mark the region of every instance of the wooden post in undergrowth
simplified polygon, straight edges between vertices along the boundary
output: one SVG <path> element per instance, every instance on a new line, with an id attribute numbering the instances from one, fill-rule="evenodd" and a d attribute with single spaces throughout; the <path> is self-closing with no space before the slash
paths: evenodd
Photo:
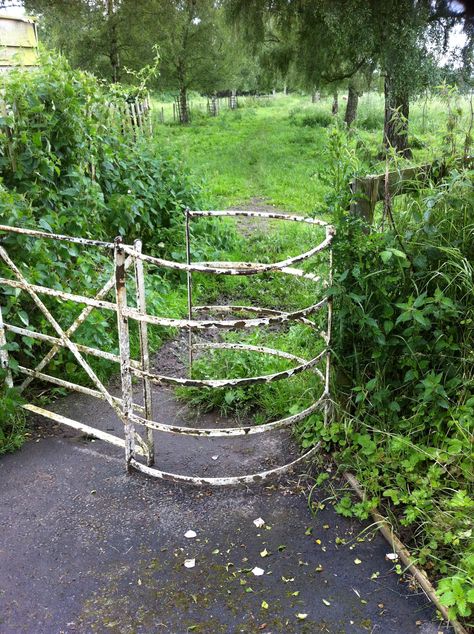
<path id="1" fill-rule="evenodd" d="M 387 189 L 390 197 L 415 191 L 429 182 L 439 182 L 448 172 L 451 166 L 442 161 L 410 167 L 381 174 L 354 178 L 350 184 L 352 199 L 350 210 L 351 214 L 360 217 L 369 225 L 373 224 L 376 204 L 383 200 Z M 469 157 L 465 159 L 454 160 L 452 166 L 457 167 L 474 164 L 474 157 Z"/>
<path id="2" fill-rule="evenodd" d="M 219 104 L 218 99 L 216 95 L 212 95 L 207 101 L 207 111 L 209 116 L 213 116 L 214 117 L 218 115 L 219 109 Z"/>

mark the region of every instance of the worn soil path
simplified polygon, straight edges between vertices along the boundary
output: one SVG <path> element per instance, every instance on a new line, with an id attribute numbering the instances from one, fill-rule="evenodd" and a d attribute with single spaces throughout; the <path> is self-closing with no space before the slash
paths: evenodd
<path id="1" fill-rule="evenodd" d="M 271 484 L 219 489 L 194 488 L 153 480 L 138 474 L 126 475 L 122 452 L 114 447 L 31 416 L 32 436 L 20 452 L 0 458 L 0 633 L 44 634 L 109 632 L 118 634 L 255 633 L 307 633 L 448 634 L 435 620 L 435 610 L 423 594 L 400 580 L 385 556 L 390 547 L 377 532 L 363 532 L 367 525 L 340 517 L 333 509 L 335 479 L 329 488 L 313 490 L 312 499 L 321 504 L 314 518 L 309 511 L 306 497 L 314 479 L 308 474 L 287 477 Z M 221 439 L 176 437 L 170 434 L 156 434 L 157 466 L 165 470 L 196 475 L 238 475 L 289 462 L 298 452 L 286 430 L 256 436 Z M 71 395 L 53 404 L 55 411 L 120 436 L 121 424 L 106 404 L 83 395 Z M 153 400 L 161 421 L 191 425 L 198 415 L 178 402 L 171 390 L 156 387 Z M 166 343 L 153 362 L 165 372 L 181 370 L 185 349 L 182 339 Z M 232 424 L 214 415 L 199 416 L 200 425 Z M 193 569 L 183 566 L 186 559 L 196 559 Z M 253 522 L 262 517 L 266 524 L 259 529 Z M 184 533 L 192 529 L 197 536 L 188 540 Z M 258 577 L 251 572 L 256 566 L 264 571 Z"/>

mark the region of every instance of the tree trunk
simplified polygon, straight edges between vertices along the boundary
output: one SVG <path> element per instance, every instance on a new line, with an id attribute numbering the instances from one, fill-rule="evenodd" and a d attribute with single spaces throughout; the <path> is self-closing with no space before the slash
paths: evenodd
<path id="1" fill-rule="evenodd" d="M 338 91 L 336 90 L 333 94 L 332 113 L 333 115 L 337 115 L 338 113 L 339 108 L 338 97 Z"/>
<path id="2" fill-rule="evenodd" d="M 355 87 L 353 83 L 350 83 L 348 89 L 348 94 L 347 103 L 344 120 L 349 128 L 355 120 L 357 116 L 358 103 L 359 99 L 359 94 Z"/>
<path id="3" fill-rule="evenodd" d="M 405 157 L 410 158 L 412 153 L 408 143 L 409 111 L 409 100 L 408 95 L 405 91 L 395 88 L 392 78 L 387 75 L 384 82 L 385 110 L 383 144 L 387 150 L 392 149 L 397 153 Z"/>
<path id="4" fill-rule="evenodd" d="M 178 100 L 179 100 L 179 117 L 180 123 L 185 124 L 189 123 L 189 117 L 187 97 L 187 88 L 183 84 L 180 88 Z"/>
<path id="5" fill-rule="evenodd" d="M 112 69 L 112 79 L 113 83 L 117 83 L 120 79 L 120 68 L 119 53 L 117 27 L 114 9 L 114 0 L 107 0 L 107 24 L 109 43 L 109 58 Z"/>

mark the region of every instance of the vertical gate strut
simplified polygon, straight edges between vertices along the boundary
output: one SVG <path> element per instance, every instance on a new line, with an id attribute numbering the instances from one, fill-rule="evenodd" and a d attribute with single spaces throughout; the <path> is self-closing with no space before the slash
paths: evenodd
<path id="1" fill-rule="evenodd" d="M 146 294 L 142 259 L 135 258 L 136 301 L 138 310 L 146 315 Z M 148 327 L 147 323 L 139 320 L 138 324 L 140 345 L 141 367 L 143 371 L 149 373 L 150 371 L 149 346 L 148 343 Z M 151 384 L 150 379 L 144 375 L 142 382 L 145 416 L 150 421 L 153 417 L 153 408 Z M 145 440 L 148 451 L 147 464 L 151 467 L 154 463 L 154 440 L 153 429 L 146 427 L 145 434 Z M 134 245 L 135 249 L 138 253 L 142 253 L 142 244 L 141 240 L 135 240 Z"/>
<path id="2" fill-rule="evenodd" d="M 122 402 L 123 402 L 122 415 L 124 425 L 125 447 L 125 454 L 127 470 L 131 470 L 130 462 L 134 458 L 135 448 L 135 432 L 134 425 L 130 417 L 133 412 L 132 385 L 132 379 L 130 365 L 130 347 L 128 321 L 128 317 L 123 314 L 124 309 L 127 307 L 125 258 L 125 254 L 122 245 L 122 237 L 116 237 L 114 244 L 115 282 L 117 313 L 117 322 L 119 345 L 120 364 L 121 368 Z"/>

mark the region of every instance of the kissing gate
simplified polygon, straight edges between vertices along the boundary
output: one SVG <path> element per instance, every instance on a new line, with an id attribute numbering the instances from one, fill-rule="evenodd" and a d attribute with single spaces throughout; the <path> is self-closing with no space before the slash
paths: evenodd
<path id="1" fill-rule="evenodd" d="M 18 365 L 18 373 L 26 377 L 18 387 L 22 392 L 34 378 L 106 401 L 123 422 L 124 434 L 122 438 L 31 404 L 22 406 L 27 410 L 69 426 L 125 449 L 126 466 L 154 477 L 196 484 L 222 485 L 255 482 L 288 470 L 318 451 L 318 444 L 289 464 L 255 474 L 232 477 L 200 477 L 164 472 L 154 466 L 154 431 L 209 437 L 251 435 L 294 425 L 321 409 L 327 419 L 330 402 L 329 385 L 332 308 L 330 297 L 323 297 L 308 307 L 291 312 L 252 306 L 230 305 L 192 306 L 192 273 L 196 272 L 217 275 L 255 275 L 268 272 L 304 278 L 323 286 L 331 282 L 332 270 L 331 244 L 335 228 L 321 220 L 294 215 L 256 211 L 185 211 L 186 250 L 187 262 L 182 263 L 149 256 L 142 253 L 140 240 L 129 246 L 118 237 L 114 243 L 72 237 L 16 227 L 0 225 L 0 232 L 20 235 L 30 239 L 61 241 L 78 245 L 82 248 L 95 248 L 114 255 L 114 274 L 93 298 L 30 283 L 10 257 L 5 248 L 0 245 L 0 257 L 10 277 L 0 277 L 0 283 L 28 294 L 55 332 L 56 336 L 5 323 L 0 310 L 0 358 L 8 387 L 13 385 L 6 334 L 26 337 L 51 345 L 50 350 L 33 369 Z M 310 406 L 296 414 L 262 425 L 219 428 L 200 428 L 172 425 L 152 419 L 152 385 L 191 386 L 209 389 L 265 383 L 284 379 L 305 371 L 314 371 L 323 384 L 321 394 Z M 326 229 L 324 240 L 307 251 L 281 261 L 267 264 L 243 262 L 191 262 L 190 237 L 190 222 L 192 218 L 205 216 L 252 217 L 304 223 Z M 162 375 L 151 371 L 148 343 L 147 324 L 183 329 L 188 332 L 190 372 L 194 350 L 217 348 L 271 355 L 292 361 L 295 365 L 290 369 L 265 375 L 240 378 L 201 380 Z M 213 329 L 243 330 L 270 325 L 298 322 L 305 324 L 315 336 L 322 336 L 325 348 L 315 357 L 308 360 L 280 350 L 241 343 L 213 342 L 193 343 L 192 332 Z M 144 264 L 187 272 L 188 313 L 187 320 L 148 315 L 146 305 Z M 94 309 L 116 312 L 119 347 L 119 355 L 73 342 L 73 335 Z M 94 389 L 49 375 L 43 371 L 61 348 L 67 348 L 93 384 Z M 119 365 L 121 374 L 121 397 L 112 395 L 83 355 L 98 357 Z M 41 299 L 43 295 L 80 304 L 84 308 L 70 326 L 64 329 Z M 326 249 L 328 252 L 328 280 L 293 266 Z M 131 359 L 130 351 L 129 320 L 137 321 L 140 345 L 140 360 Z M 326 327 L 322 332 L 309 317 L 323 308 L 327 313 Z M 132 383 L 133 376 L 142 381 L 143 405 L 134 402 Z M 221 319 L 195 318 L 196 314 L 208 314 L 213 312 L 224 315 Z M 129 289 L 132 277 L 130 270 L 134 273 L 134 307 L 130 306 L 131 296 Z M 115 289 L 115 301 L 106 298 Z M 137 432 L 136 427 L 144 429 L 143 435 Z"/>

